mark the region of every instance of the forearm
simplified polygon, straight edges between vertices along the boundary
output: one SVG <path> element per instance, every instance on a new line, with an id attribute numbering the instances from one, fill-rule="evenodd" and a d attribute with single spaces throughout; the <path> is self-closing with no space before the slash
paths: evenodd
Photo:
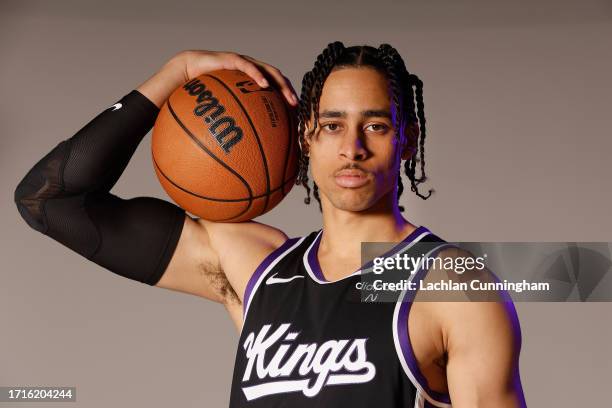
<path id="1" fill-rule="evenodd" d="M 185 213 L 181 208 L 167 201 L 149 197 L 139 197 L 125 200 L 109 192 L 123 172 L 138 145 L 153 125 L 159 109 L 156 105 L 137 91 L 132 91 L 113 106 L 106 109 L 70 138 L 63 141 L 34 165 L 16 188 L 14 198 L 21 216 L 34 229 L 48 236 L 90 260 L 122 276 L 153 285 L 158 281 L 165 269 L 177 244 L 185 218 Z"/>
<path id="2" fill-rule="evenodd" d="M 151 128 L 159 109 L 150 101 L 136 91 L 132 91 L 112 107 L 106 109 L 71 137 L 61 142 L 34 165 L 18 185 L 15 194 L 15 199 L 21 214 L 27 216 L 26 220 L 35 229 L 45 233 L 49 227 L 46 218 L 45 206 L 49 200 L 65 199 L 85 193 L 110 191 L 123 172 L 141 140 Z"/>
<path id="3" fill-rule="evenodd" d="M 174 90 L 189 80 L 186 70 L 183 53 L 177 55 L 167 62 L 161 69 L 140 85 L 136 89 L 150 100 L 160 109 L 163 103 L 167 100 Z"/>

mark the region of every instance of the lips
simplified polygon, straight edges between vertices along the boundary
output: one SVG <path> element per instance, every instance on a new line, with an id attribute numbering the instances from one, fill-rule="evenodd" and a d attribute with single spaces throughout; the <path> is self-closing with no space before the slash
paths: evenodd
<path id="1" fill-rule="evenodd" d="M 348 188 L 357 188 L 365 185 L 368 181 L 367 173 L 363 172 L 362 170 L 356 169 L 345 169 L 340 171 L 335 174 L 335 178 L 336 184 L 341 187 Z"/>

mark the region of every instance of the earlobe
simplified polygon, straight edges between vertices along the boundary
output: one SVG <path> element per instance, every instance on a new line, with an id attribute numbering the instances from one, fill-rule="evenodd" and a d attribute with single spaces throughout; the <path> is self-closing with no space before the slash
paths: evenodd
<path id="1" fill-rule="evenodd" d="M 304 123 L 304 132 L 303 137 L 300 141 L 300 148 L 302 153 L 305 157 L 309 157 L 310 149 L 310 145 L 313 135 L 313 128 L 314 128 L 313 124 L 312 119 Z"/>

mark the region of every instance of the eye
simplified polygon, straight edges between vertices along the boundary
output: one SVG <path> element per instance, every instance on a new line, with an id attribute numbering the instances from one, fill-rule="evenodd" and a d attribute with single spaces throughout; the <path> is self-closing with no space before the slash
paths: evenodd
<path id="1" fill-rule="evenodd" d="M 371 128 L 372 131 L 379 133 L 386 133 L 389 128 L 386 125 L 382 124 L 371 124 L 367 126 L 366 129 Z"/>
<path id="2" fill-rule="evenodd" d="M 337 123 L 325 123 L 327 124 L 322 124 L 321 127 L 322 129 L 327 130 L 333 132 L 337 130 L 338 130 L 339 126 Z"/>

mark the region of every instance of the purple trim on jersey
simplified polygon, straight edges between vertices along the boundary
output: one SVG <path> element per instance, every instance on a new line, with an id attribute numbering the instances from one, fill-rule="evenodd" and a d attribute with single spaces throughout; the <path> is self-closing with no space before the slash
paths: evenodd
<path id="1" fill-rule="evenodd" d="M 320 233 L 315 239 L 315 241 L 309 251 L 307 258 L 309 264 L 314 274 L 319 280 L 327 282 L 327 281 L 322 272 L 317 256 L 322 233 Z M 388 257 L 394 253 L 399 245 L 412 242 L 416 237 L 425 232 L 430 232 L 425 226 L 419 226 L 406 237 L 391 249 L 382 255 L 380 257 Z M 359 269 L 366 269 L 372 265 L 373 261 L 369 261 Z M 356 271 L 352 273 L 358 272 Z"/>
<path id="2" fill-rule="evenodd" d="M 412 232 L 406 237 L 396 245 L 388 251 L 382 254 L 380 257 L 388 257 L 392 255 L 399 250 L 403 249 L 405 247 L 397 248 L 402 244 L 406 244 L 410 243 L 416 239 L 420 235 L 427 232 L 431 232 L 427 228 L 423 226 L 419 226 Z M 373 260 L 366 263 L 361 269 L 367 269 L 373 265 Z"/>
<path id="3" fill-rule="evenodd" d="M 430 401 L 424 400 L 424 404 L 423 407 L 426 408 L 437 408 L 429 402 Z"/>
<path id="4" fill-rule="evenodd" d="M 323 233 L 319 233 L 315 239 L 315 241 L 310 250 L 307 258 L 313 272 L 318 279 L 322 281 L 327 281 L 324 276 L 321 270 L 317 255 L 322 234 Z"/>
<path id="5" fill-rule="evenodd" d="M 409 339 L 408 330 L 408 317 L 414 298 L 416 295 L 416 291 L 407 290 L 404 297 L 401 301 L 400 309 L 398 314 L 397 327 L 398 338 L 404 358 L 410 370 L 417 381 L 426 392 L 430 396 L 435 400 L 449 404 L 451 403 L 449 394 L 437 392 L 430 388 L 426 379 L 420 370 L 411 344 Z M 423 279 L 427 272 L 426 268 L 420 268 L 411 281 L 419 283 Z M 442 247 L 437 248 L 431 252 L 429 256 L 436 256 L 436 254 L 448 246 L 443 244 Z"/>
<path id="6" fill-rule="evenodd" d="M 268 267 L 279 255 L 285 251 L 299 240 L 299 238 L 291 238 L 286 240 L 283 244 L 269 254 L 258 266 L 248 281 L 243 299 L 243 316 L 246 311 L 250 299 L 251 293 L 259 278 L 262 274 Z"/>

